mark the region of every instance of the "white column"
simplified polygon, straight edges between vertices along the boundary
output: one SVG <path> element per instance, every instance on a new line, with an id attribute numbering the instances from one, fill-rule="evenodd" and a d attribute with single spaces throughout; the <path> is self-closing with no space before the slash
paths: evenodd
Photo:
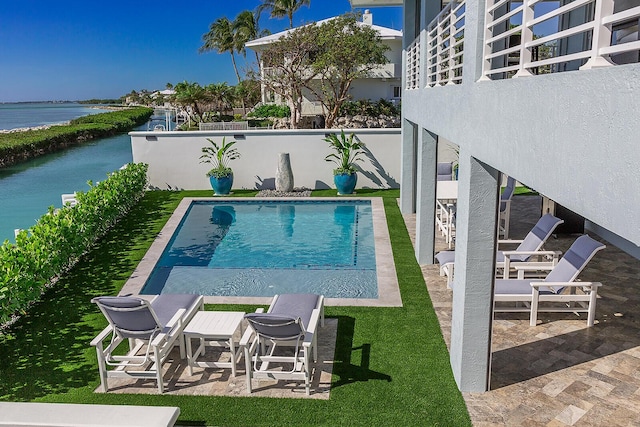
<path id="1" fill-rule="evenodd" d="M 498 171 L 468 156 L 461 145 L 459 187 L 456 229 L 456 261 L 453 288 L 453 297 L 450 359 L 455 379 L 460 390 L 466 392 L 485 392 L 489 387 L 493 291 L 493 282 L 495 274 L 495 256 L 497 209 L 499 185 Z"/>
<path id="2" fill-rule="evenodd" d="M 403 214 L 411 214 L 416 212 L 416 171 L 417 157 L 416 159 L 417 128 L 414 124 L 404 118 L 402 121 L 402 135 L 400 184 L 400 209 Z"/>
<path id="3" fill-rule="evenodd" d="M 421 129 L 418 148 L 417 177 L 416 227 L 416 240 L 415 251 L 416 259 L 420 265 L 429 264 L 433 264 L 434 260 L 435 218 L 436 183 L 437 135 L 433 134 L 425 129 Z"/>

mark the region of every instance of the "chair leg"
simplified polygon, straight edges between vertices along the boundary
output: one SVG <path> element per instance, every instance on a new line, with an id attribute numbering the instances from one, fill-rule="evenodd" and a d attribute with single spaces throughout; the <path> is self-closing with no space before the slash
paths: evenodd
<path id="1" fill-rule="evenodd" d="M 251 343 L 244 347 L 245 370 L 246 374 L 247 392 L 250 393 L 252 392 L 251 382 L 252 376 L 252 368 L 251 357 L 249 349 L 252 345 Z"/>
<path id="2" fill-rule="evenodd" d="M 101 382 L 101 390 L 106 393 L 108 390 L 108 375 L 106 366 L 106 362 L 102 343 L 99 343 L 96 347 L 97 355 L 97 359 L 99 371 L 99 374 Z"/>
<path id="3" fill-rule="evenodd" d="M 309 349 L 304 349 L 304 359 L 305 381 L 305 391 L 307 396 L 310 395 L 310 381 L 311 375 L 312 369 L 311 371 L 310 357 L 308 352 L 307 350 Z"/>
<path id="4" fill-rule="evenodd" d="M 587 326 L 591 328 L 594 324 L 595 318 L 595 312 L 597 297 L 597 288 L 593 287 L 591 290 L 590 295 L 588 313 Z"/>
<path id="5" fill-rule="evenodd" d="M 537 288 L 533 288 L 532 295 L 532 300 L 530 310 L 530 326 L 536 326 L 537 322 L 537 314 L 539 302 L 539 289 Z"/>
<path id="6" fill-rule="evenodd" d="M 154 356 L 155 360 L 154 360 L 156 371 L 156 378 L 158 386 L 159 394 L 163 394 L 164 390 L 163 377 L 162 365 L 162 361 L 160 357 L 160 351 L 156 346 L 154 349 Z"/>

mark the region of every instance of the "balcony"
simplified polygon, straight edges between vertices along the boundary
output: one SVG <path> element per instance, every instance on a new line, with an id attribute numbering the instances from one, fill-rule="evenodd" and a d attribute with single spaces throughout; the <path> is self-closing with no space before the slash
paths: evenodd
<path id="1" fill-rule="evenodd" d="M 640 62 L 640 42 L 638 38 L 638 25 L 640 17 L 640 6 L 623 9 L 629 4 L 610 0 L 575 0 L 561 6 L 559 2 L 536 0 L 515 1 L 507 0 L 486 0 L 485 10 L 483 48 L 483 63 L 481 80 L 494 80 L 587 69 Z M 427 27 L 422 36 L 417 38 L 405 49 L 405 90 L 419 89 L 422 77 L 424 88 L 462 83 L 465 18 L 465 2 L 448 4 Z"/>

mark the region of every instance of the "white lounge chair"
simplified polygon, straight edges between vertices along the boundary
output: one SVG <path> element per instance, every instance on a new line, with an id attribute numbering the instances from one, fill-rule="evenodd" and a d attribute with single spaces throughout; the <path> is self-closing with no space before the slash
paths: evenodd
<path id="1" fill-rule="evenodd" d="M 239 345 L 244 347 L 248 392 L 252 393 L 252 378 L 297 380 L 305 382 L 305 392 L 309 395 L 313 370 L 312 363 L 317 360 L 317 324 L 324 325 L 324 299 L 323 295 L 307 294 L 284 294 L 275 296 L 267 312 L 263 314 L 262 310 L 244 315 L 250 326 L 246 331 Z M 284 346 L 288 352 L 280 351 Z"/>
<path id="2" fill-rule="evenodd" d="M 558 225 L 562 224 L 565 221 L 550 214 L 544 214 L 537 222 L 523 240 L 499 240 L 497 245 L 506 244 L 514 244 L 519 243 L 518 247 L 510 251 L 498 251 L 496 255 L 496 266 L 497 272 L 502 272 L 505 279 L 509 278 L 509 274 L 512 269 L 512 264 L 516 263 L 519 265 L 531 265 L 533 270 L 534 266 L 547 270 L 557 264 L 559 256 L 561 255 L 561 251 L 543 251 L 542 247 Z M 453 281 L 454 271 L 454 267 L 455 251 L 441 251 L 435 257 L 440 267 L 440 276 L 447 276 L 447 286 L 450 288 Z"/>
<path id="3" fill-rule="evenodd" d="M 109 322 L 108 326 L 90 343 L 96 348 L 102 389 L 105 393 L 108 389 L 108 378 L 120 378 L 127 377 L 156 379 L 160 394 L 164 391 L 162 365 L 175 345 L 180 345 L 180 358 L 185 359 L 183 329 L 198 311 L 204 309 L 204 298 L 198 295 L 180 295 L 165 294 L 157 296 L 150 301 L 139 297 L 126 296 L 120 297 L 109 296 L 93 298 L 92 302 L 96 303 Z M 124 341 L 128 341 L 129 351 L 122 355 L 115 349 Z M 104 341 L 111 337 L 109 344 L 104 348 Z"/>
<path id="4" fill-rule="evenodd" d="M 538 312 L 588 312 L 587 326 L 593 326 L 595 318 L 595 311 L 597 295 L 597 290 L 601 283 L 597 282 L 575 282 L 576 278 L 595 254 L 606 246 L 585 234 L 577 239 L 544 280 L 528 279 L 499 279 L 495 280 L 494 312 L 530 312 L 530 326 L 536 326 Z M 515 303 L 515 305 L 501 306 L 505 302 Z M 524 266 L 520 271 L 524 272 L 528 268 Z M 546 303 L 562 303 L 548 305 Z"/>

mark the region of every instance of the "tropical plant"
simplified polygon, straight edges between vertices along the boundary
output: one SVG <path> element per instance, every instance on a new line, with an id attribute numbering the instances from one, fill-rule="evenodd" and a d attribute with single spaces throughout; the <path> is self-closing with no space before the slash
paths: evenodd
<path id="1" fill-rule="evenodd" d="M 175 91 L 174 99 L 177 104 L 186 107 L 190 107 L 192 111 L 190 112 L 191 119 L 197 122 L 201 121 L 203 113 L 202 108 L 201 108 L 204 102 L 208 101 L 209 96 L 206 90 L 196 82 L 192 83 L 184 81 L 175 85 L 174 89 Z"/>
<path id="2" fill-rule="evenodd" d="M 236 148 L 231 148 L 237 143 L 234 141 L 226 142 L 225 138 L 224 136 L 220 145 L 210 138 L 206 139 L 212 144 L 201 148 L 203 154 L 200 157 L 200 163 L 208 163 L 212 165 L 212 169 L 207 172 L 207 176 L 212 177 L 221 178 L 231 176 L 233 173 L 232 169 L 228 166 L 230 161 L 240 158 L 240 154 Z"/>
<path id="3" fill-rule="evenodd" d="M 214 83 L 207 85 L 205 89 L 207 93 L 210 104 L 211 102 L 210 108 L 214 111 L 221 115 L 233 108 L 234 102 L 236 97 L 234 88 L 230 86 L 225 82 L 220 83 Z"/>
<path id="4" fill-rule="evenodd" d="M 233 21 L 233 30 L 234 40 L 237 51 L 246 57 L 246 53 L 245 44 L 251 40 L 253 40 L 261 36 L 265 32 L 261 32 L 258 25 L 258 17 L 252 11 L 246 10 L 239 13 Z M 257 51 L 253 51 L 255 52 L 256 61 L 259 68 L 259 56 Z"/>
<path id="5" fill-rule="evenodd" d="M 233 66 L 239 83 L 241 80 L 236 63 L 234 53 L 239 49 L 234 34 L 233 24 L 227 17 L 220 17 L 209 26 L 209 32 L 205 33 L 202 37 L 204 44 L 199 48 L 199 52 L 203 53 L 216 50 L 219 53 L 229 52 L 231 55 Z"/>
<path id="6" fill-rule="evenodd" d="M 271 18 L 279 18 L 288 17 L 290 28 L 293 28 L 293 14 L 299 10 L 303 6 L 309 6 L 311 0 L 263 0 L 261 5 L 258 6 L 258 16 L 262 11 L 269 10 Z"/>
<path id="7" fill-rule="evenodd" d="M 356 173 L 357 169 L 354 162 L 363 161 L 362 156 L 365 144 L 360 141 L 356 135 L 352 133 L 347 137 L 342 129 L 339 137 L 335 132 L 330 134 L 323 140 L 329 143 L 331 149 L 335 151 L 325 157 L 325 161 L 329 162 L 333 162 L 339 166 L 333 171 L 334 175 L 340 175 L 344 174 L 349 175 Z"/>

